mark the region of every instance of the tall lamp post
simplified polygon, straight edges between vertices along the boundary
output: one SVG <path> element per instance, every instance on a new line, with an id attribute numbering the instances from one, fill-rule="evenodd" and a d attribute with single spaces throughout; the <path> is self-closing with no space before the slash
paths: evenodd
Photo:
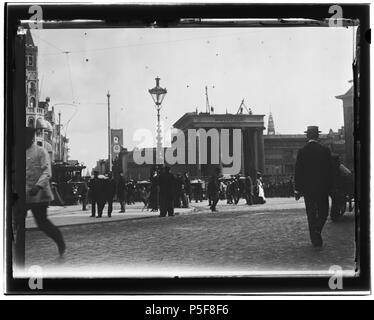
<path id="1" fill-rule="evenodd" d="M 110 95 L 109 90 L 107 94 L 108 106 L 108 153 L 109 171 L 113 170 L 112 169 L 112 165 L 111 152 L 111 140 L 110 123 Z"/>
<path id="2" fill-rule="evenodd" d="M 158 78 L 155 78 L 156 82 L 156 86 L 153 88 L 148 90 L 151 95 L 156 107 L 157 113 L 157 138 L 156 136 L 157 144 L 157 150 L 156 163 L 159 164 L 163 164 L 163 158 L 162 139 L 161 135 L 160 116 L 160 111 L 162 102 L 167 92 L 166 88 L 161 88 L 159 84 L 160 80 L 159 76 Z"/>

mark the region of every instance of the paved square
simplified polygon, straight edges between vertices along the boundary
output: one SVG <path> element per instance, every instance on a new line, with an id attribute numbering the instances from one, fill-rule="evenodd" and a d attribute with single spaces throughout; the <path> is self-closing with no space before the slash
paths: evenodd
<path id="1" fill-rule="evenodd" d="M 152 276 L 159 275 L 166 276 L 200 274 L 257 274 L 290 272 L 295 274 L 320 272 L 327 273 L 331 265 L 339 265 L 345 270 L 354 272 L 355 266 L 355 218 L 353 213 L 347 213 L 340 222 L 334 223 L 328 220 L 323 231 L 324 246 L 321 250 L 312 247 L 309 239 L 307 223 L 303 200 L 297 202 L 290 198 L 271 199 L 264 205 L 247 206 L 242 202 L 237 206 L 227 205 L 222 201 L 218 207 L 219 212 L 213 214 L 208 210 L 207 203 L 192 204 L 196 211 L 185 211 L 174 217 L 161 218 L 155 215 L 142 219 L 131 219 L 113 220 L 102 218 L 99 223 L 69 225 L 61 228 L 67 244 L 66 256 L 62 259 L 57 259 L 57 250 L 54 243 L 37 229 L 27 230 L 26 265 L 39 265 L 43 267 L 46 275 L 63 276 Z"/>

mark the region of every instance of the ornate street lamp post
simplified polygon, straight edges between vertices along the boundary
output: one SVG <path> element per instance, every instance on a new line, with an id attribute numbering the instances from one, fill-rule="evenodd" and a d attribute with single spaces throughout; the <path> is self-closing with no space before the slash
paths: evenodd
<path id="1" fill-rule="evenodd" d="M 157 150 L 156 163 L 159 164 L 163 164 L 163 158 L 162 139 L 161 135 L 160 118 L 160 111 L 162 102 L 167 92 L 166 88 L 161 88 L 159 84 L 160 80 L 159 76 L 158 78 L 155 78 L 156 82 L 156 86 L 153 88 L 148 90 L 151 95 L 156 107 L 157 113 L 157 138 L 156 136 L 157 144 Z"/>

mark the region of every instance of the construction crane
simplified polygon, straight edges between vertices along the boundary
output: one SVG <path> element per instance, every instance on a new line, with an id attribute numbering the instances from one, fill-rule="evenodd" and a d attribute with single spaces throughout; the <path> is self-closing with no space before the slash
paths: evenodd
<path id="1" fill-rule="evenodd" d="M 250 115 L 252 115 L 252 110 L 246 106 L 244 102 L 244 98 L 243 98 L 237 112 L 237 114 L 243 114 L 243 110 L 245 109 L 248 113 Z"/>

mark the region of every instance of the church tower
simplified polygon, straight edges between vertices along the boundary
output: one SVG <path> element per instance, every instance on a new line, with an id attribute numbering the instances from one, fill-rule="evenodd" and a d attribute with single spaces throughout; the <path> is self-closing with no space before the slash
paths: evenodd
<path id="1" fill-rule="evenodd" d="M 25 41 L 25 58 L 26 80 L 26 99 L 25 103 L 26 113 L 26 126 L 32 127 L 36 128 L 38 121 L 44 123 L 45 109 L 39 106 L 39 87 L 37 59 L 38 57 L 38 47 L 34 43 L 30 30 L 31 29 L 27 29 Z M 44 139 L 43 134 L 43 130 L 38 129 L 36 133 L 35 140 L 37 144 L 42 145 Z"/>
<path id="2" fill-rule="evenodd" d="M 35 127 L 38 114 L 37 113 L 39 97 L 38 96 L 38 82 L 37 61 L 37 57 L 38 49 L 35 45 L 32 38 L 31 33 L 29 29 L 27 29 L 25 43 L 25 52 L 26 82 L 26 100 L 25 104 L 26 110 L 26 125 L 31 127 Z"/>
<path id="3" fill-rule="evenodd" d="M 268 128 L 267 135 L 275 135 L 275 131 L 273 117 L 271 112 L 270 111 L 268 122 Z"/>

